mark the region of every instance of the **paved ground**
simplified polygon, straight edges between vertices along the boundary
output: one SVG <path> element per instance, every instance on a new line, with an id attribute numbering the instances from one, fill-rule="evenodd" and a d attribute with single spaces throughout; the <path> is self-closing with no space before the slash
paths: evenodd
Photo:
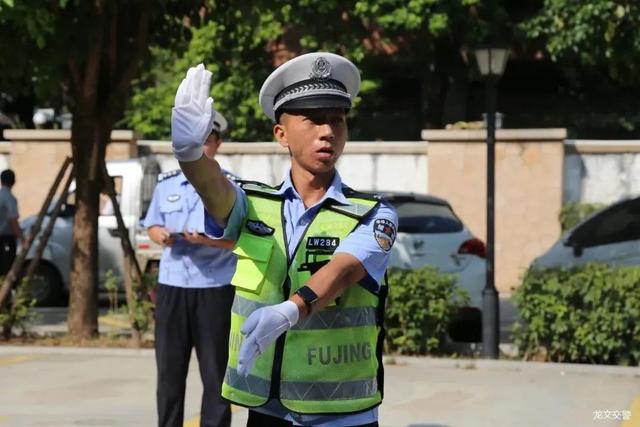
<path id="1" fill-rule="evenodd" d="M 386 397 L 380 411 L 382 426 L 397 427 L 491 426 L 563 426 L 619 426 L 622 421 L 594 420 L 595 411 L 629 411 L 635 398 L 638 402 L 632 413 L 637 419 L 631 425 L 640 426 L 640 371 L 636 368 L 631 368 L 493 361 L 414 358 L 399 358 L 396 364 L 386 365 Z M 0 426 L 153 426 L 155 422 L 155 364 L 152 350 L 72 349 L 0 346 Z M 201 394 L 196 362 L 192 361 L 188 385 L 185 426 L 196 426 Z M 233 426 L 244 426 L 246 411 L 235 408 Z M 612 419 L 616 413 L 610 412 L 607 416 Z"/>

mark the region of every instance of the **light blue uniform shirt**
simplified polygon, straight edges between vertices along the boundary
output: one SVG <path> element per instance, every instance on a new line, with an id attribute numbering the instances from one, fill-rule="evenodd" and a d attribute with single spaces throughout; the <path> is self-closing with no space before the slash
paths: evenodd
<path id="1" fill-rule="evenodd" d="M 160 263 L 158 280 L 161 284 L 187 288 L 204 288 L 224 286 L 229 284 L 235 271 L 236 257 L 231 251 L 198 244 L 191 244 L 183 238 L 179 237 L 173 245 L 164 249 Z M 143 225 L 148 228 L 155 225 L 167 228 L 170 232 L 180 233 L 187 231 L 203 233 L 204 209 L 201 199 L 194 188 L 180 171 L 164 174 L 165 178 L 160 180 L 156 187 Z"/>
<path id="2" fill-rule="evenodd" d="M 392 223 L 394 239 L 398 221 L 394 208 L 385 203 L 380 203 L 376 209 L 368 215 L 354 231 L 342 240 L 334 253 L 347 253 L 355 257 L 361 262 L 368 274 L 364 281 L 365 286 L 377 290 L 388 264 L 390 255 L 390 247 L 383 249 L 376 238 L 376 225 Z M 289 253 L 293 253 L 308 224 L 314 218 L 325 199 L 332 199 L 341 204 L 346 205 L 350 203 L 342 192 L 343 184 L 337 171 L 327 191 L 321 200 L 307 210 L 301 198 L 295 189 L 288 174 L 279 191 L 285 197 L 284 212 L 286 237 Z M 378 417 L 378 407 L 360 413 L 345 415 L 307 415 L 293 414 L 281 405 L 278 400 L 272 399 L 266 404 L 253 410 L 293 421 L 297 425 L 308 425 L 332 427 L 351 426 L 375 422 Z M 205 232 L 212 237 L 237 240 L 247 214 L 247 197 L 243 190 L 236 186 L 237 198 L 225 228 L 219 227 L 212 218 L 205 214 Z"/>

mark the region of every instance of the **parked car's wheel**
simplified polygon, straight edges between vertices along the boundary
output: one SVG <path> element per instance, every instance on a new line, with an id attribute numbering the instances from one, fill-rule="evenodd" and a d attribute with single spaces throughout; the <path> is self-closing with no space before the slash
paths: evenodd
<path id="1" fill-rule="evenodd" d="M 36 306 L 47 306 L 56 305 L 61 302 L 62 294 L 62 286 L 58 271 L 51 265 L 41 262 L 36 269 L 30 283 L 31 285 L 30 289 L 32 297 L 36 300 Z"/>

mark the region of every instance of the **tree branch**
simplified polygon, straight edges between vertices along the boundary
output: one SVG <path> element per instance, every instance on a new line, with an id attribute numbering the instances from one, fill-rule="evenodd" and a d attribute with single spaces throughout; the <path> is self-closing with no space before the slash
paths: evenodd
<path id="1" fill-rule="evenodd" d="M 88 46 L 87 60 L 85 68 L 85 78 L 83 84 L 81 97 L 86 105 L 95 108 L 95 101 L 97 96 L 100 67 L 100 62 L 102 54 L 105 22 L 104 10 L 100 2 L 96 2 L 96 14 L 98 19 L 90 37 L 92 38 L 92 45 Z"/>
<path id="2" fill-rule="evenodd" d="M 73 91 L 75 94 L 74 98 L 79 99 L 80 91 L 82 84 L 82 79 L 77 61 L 75 57 L 70 55 L 68 58 L 67 62 L 71 78 L 71 81 L 73 85 Z"/>
<path id="3" fill-rule="evenodd" d="M 118 50 L 118 7 L 118 2 L 114 1 L 110 3 L 112 17 L 111 22 L 109 44 L 109 71 L 110 81 L 114 81 L 117 75 L 118 60 L 117 56 Z"/>
<path id="4" fill-rule="evenodd" d="M 108 112 L 113 117 L 117 116 L 118 103 L 122 102 L 126 94 L 130 84 L 136 72 L 140 61 L 147 47 L 147 42 L 149 34 L 149 25 L 151 13 L 151 0 L 143 0 L 141 3 L 136 35 L 134 38 L 136 42 L 131 54 L 126 62 L 121 62 L 125 67 L 121 74 L 117 79 L 114 86 L 114 90 L 110 94 L 109 105 Z"/>

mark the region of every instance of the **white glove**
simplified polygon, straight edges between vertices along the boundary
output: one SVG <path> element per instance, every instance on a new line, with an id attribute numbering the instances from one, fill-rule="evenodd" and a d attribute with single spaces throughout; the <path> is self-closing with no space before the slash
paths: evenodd
<path id="1" fill-rule="evenodd" d="M 249 374 L 258 356 L 283 333 L 292 327 L 298 322 L 299 316 L 299 310 L 296 304 L 290 300 L 279 304 L 260 308 L 251 313 L 242 327 L 241 331 L 245 336 L 240 349 L 238 365 L 238 373 L 245 376 Z"/>
<path id="2" fill-rule="evenodd" d="M 171 121 L 172 146 L 175 158 L 181 161 L 194 161 L 201 158 L 203 151 L 203 145 L 213 128 L 215 113 L 213 106 L 213 99 L 209 96 L 212 73 L 204 68 L 204 64 L 199 64 L 195 67 L 191 67 L 188 71 L 186 77 L 181 83 L 177 91 Z"/>

